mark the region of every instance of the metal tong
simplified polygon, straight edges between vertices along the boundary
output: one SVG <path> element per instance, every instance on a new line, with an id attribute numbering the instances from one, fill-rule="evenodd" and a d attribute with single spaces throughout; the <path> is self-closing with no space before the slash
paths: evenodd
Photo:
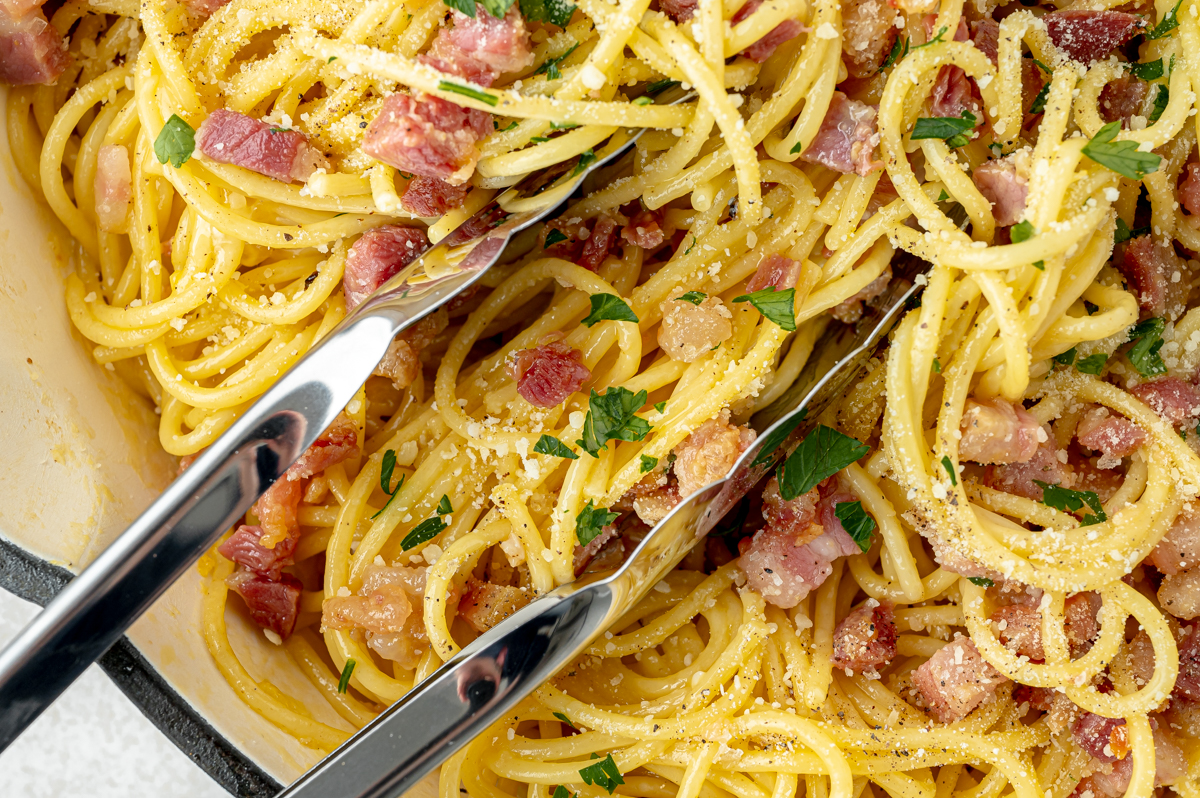
<path id="1" fill-rule="evenodd" d="M 619 569 L 606 575 L 590 575 L 543 595 L 474 641 L 285 790 L 278 798 L 390 798 L 404 793 L 578 656 L 600 634 L 631 608 L 766 475 L 815 425 L 820 414 L 860 376 L 920 287 L 900 278 L 866 311 L 856 326 L 830 324 L 814 346 L 814 356 L 791 387 L 773 403 L 751 417 L 750 426 L 759 433 L 754 443 L 741 455 L 727 477 L 685 498 L 646 536 Z"/>

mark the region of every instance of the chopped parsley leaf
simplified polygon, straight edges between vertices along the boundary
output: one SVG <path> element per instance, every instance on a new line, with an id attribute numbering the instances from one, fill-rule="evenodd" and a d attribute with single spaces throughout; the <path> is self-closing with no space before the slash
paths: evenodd
<path id="1" fill-rule="evenodd" d="M 790 501 L 807 492 L 827 478 L 866 455 L 870 447 L 857 440 L 838 431 L 823 425 L 818 425 L 788 457 L 778 472 L 780 493 L 786 501 Z"/>
<path id="2" fill-rule="evenodd" d="M 585 546 L 601 534 L 603 527 L 611 523 L 618 517 L 617 513 L 609 511 L 603 508 L 595 508 L 590 498 L 585 506 L 576 517 L 576 533 L 579 544 Z"/>
<path id="3" fill-rule="evenodd" d="M 795 298 L 795 288 L 789 288 L 778 292 L 773 285 L 765 288 L 747 295 L 742 295 L 734 298 L 733 302 L 749 302 L 768 320 L 778 325 L 782 329 L 789 332 L 797 330 L 794 312 Z"/>
<path id="4" fill-rule="evenodd" d="M 639 319 L 629 306 L 621 297 L 611 294 L 593 294 L 590 296 L 591 312 L 581 321 L 585 326 L 590 328 L 601 321 L 608 320 L 623 321 L 637 323 Z"/>
<path id="5" fill-rule="evenodd" d="M 840 520 L 844 529 L 858 546 L 861 551 L 865 552 L 870 548 L 874 532 L 877 527 L 875 520 L 863 509 L 861 501 L 841 502 L 836 504 L 834 512 L 836 517 Z"/>
<path id="6" fill-rule="evenodd" d="M 578 459 L 578 455 L 557 438 L 547 434 L 542 434 L 538 441 L 534 444 L 533 451 L 536 453 L 549 455 L 565 459 L 572 460 Z"/>
<path id="7" fill-rule="evenodd" d="M 605 448 L 609 440 L 642 441 L 651 430 L 650 423 L 634 414 L 646 403 L 647 392 L 643 389 L 635 394 L 624 387 L 612 386 L 600 395 L 592 388 L 589 400 L 589 409 L 585 419 L 582 438 L 576 442 L 592 456 L 598 458 L 600 450 Z"/>

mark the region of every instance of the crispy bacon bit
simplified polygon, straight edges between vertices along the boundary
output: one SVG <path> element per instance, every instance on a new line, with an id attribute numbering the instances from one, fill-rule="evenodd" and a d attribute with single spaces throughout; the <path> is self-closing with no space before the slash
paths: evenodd
<path id="1" fill-rule="evenodd" d="M 396 662 L 406 669 L 416 668 L 428 645 L 421 608 L 423 603 L 427 573 L 426 568 L 398 567 L 372 565 L 365 568 L 362 584 L 357 595 L 349 598 L 367 597 L 377 592 L 394 598 L 397 606 L 391 611 L 398 611 L 400 601 L 395 588 L 402 590 L 411 611 L 397 632 L 384 632 L 366 631 L 367 646 L 383 657 Z M 459 601 L 458 589 L 452 586 L 445 599 L 446 605 L 453 607 Z M 324 617 L 329 606 L 327 598 L 322 621 L 327 626 L 329 618 Z M 379 619 L 385 619 L 387 614 L 379 614 Z M 365 605 L 359 609 L 369 609 L 369 605 Z"/>
<path id="2" fill-rule="evenodd" d="M 830 313 L 836 319 L 844 323 L 852 324 L 857 322 L 862 316 L 864 305 L 880 295 L 885 291 L 891 280 L 892 272 L 889 264 L 878 277 L 853 296 L 831 309 Z"/>
<path id="3" fill-rule="evenodd" d="M 1042 617 L 1038 607 L 1026 601 L 997 608 L 990 618 L 997 630 L 998 637 L 1011 651 L 1035 661 L 1043 661 L 1045 657 L 1041 633 Z M 1087 651 L 1098 631 L 1097 615 L 1100 607 L 1100 600 L 1097 593 L 1080 593 L 1067 598 L 1064 604 L 1064 629 L 1072 658 L 1081 655 Z"/>
<path id="4" fill-rule="evenodd" d="M 1157 592 L 1159 602 L 1163 609 L 1175 617 L 1190 620 L 1200 617 L 1200 569 L 1193 569 L 1165 576 Z"/>
<path id="5" fill-rule="evenodd" d="M 220 8 L 227 4 L 230 0 L 185 0 L 184 4 L 189 11 L 195 16 L 201 19 L 207 19 Z"/>
<path id="6" fill-rule="evenodd" d="M 568 218 L 561 217 L 544 226 L 539 241 L 547 255 L 571 261 L 595 272 L 612 250 L 617 240 L 618 231 L 617 222 L 605 214 L 592 219 Z M 549 247 L 545 246 L 546 236 L 555 231 L 566 239 L 552 243 Z"/>
<path id="7" fill-rule="evenodd" d="M 1132 116 L 1141 115 L 1144 100 L 1148 92 L 1148 86 L 1145 82 L 1127 75 L 1122 75 L 1107 84 L 1101 92 L 1098 104 L 1100 112 L 1106 122 L 1121 120 L 1127 130 L 1130 126 Z"/>
<path id="8" fill-rule="evenodd" d="M 1145 26 L 1144 20 L 1136 15 L 1114 11 L 1069 10 L 1052 12 L 1042 17 L 1052 42 L 1071 59 L 1087 64 L 1107 56 L 1115 49 L 1124 45 Z"/>
<path id="9" fill-rule="evenodd" d="M 472 628 L 481 633 L 490 629 L 529 603 L 534 597 L 524 588 L 500 585 L 469 579 L 466 591 L 459 606 L 459 614 Z"/>
<path id="10" fill-rule="evenodd" d="M 284 568 L 293 564 L 292 556 L 298 541 L 298 537 L 288 537 L 279 542 L 272 550 L 261 545 L 263 531 L 260 526 L 241 525 L 238 530 L 218 547 L 218 552 L 226 558 L 272 581 L 279 581 Z"/>
<path id="11" fill-rule="evenodd" d="M 1171 245 L 1154 241 L 1150 234 L 1132 239 L 1127 245 L 1118 267 L 1137 296 L 1139 304 L 1144 312 L 1153 316 L 1167 315 L 1173 319 L 1182 312 L 1187 290 L 1187 281 L 1182 262 Z"/>
<path id="12" fill-rule="evenodd" d="M 268 579 L 242 567 L 226 578 L 227 586 L 242 597 L 253 621 L 262 628 L 271 630 L 285 640 L 293 632 L 298 615 L 302 585 L 299 580 L 288 574 L 282 574 L 278 581 Z"/>
<path id="13" fill-rule="evenodd" d="M 534 59 L 529 36 L 522 17 L 514 5 L 501 20 L 494 17 L 480 4 L 476 4 L 476 17 L 471 18 L 457 10 L 452 11 L 453 26 L 441 29 L 430 48 L 429 54 L 418 59 L 441 71 L 460 76 L 485 87 L 491 86 L 496 76 L 502 73 L 519 71 L 531 65 Z"/>
<path id="14" fill-rule="evenodd" d="M 959 117 L 967 110 L 977 110 L 978 104 L 974 97 L 974 84 L 963 69 L 953 65 L 948 65 L 940 68 L 930 96 L 930 108 L 932 117 Z M 965 18 L 961 18 L 953 40 L 963 42 L 969 39 L 968 27 Z M 930 18 L 927 27 L 931 28 L 935 18 Z"/>
<path id="15" fill-rule="evenodd" d="M 1147 435 L 1142 429 L 1128 419 L 1111 414 L 1107 408 L 1097 406 L 1084 414 L 1079 423 L 1076 432 L 1076 438 L 1081 445 L 1101 453 L 1107 457 L 1118 459 L 1133 454 L 1145 442 Z"/>
<path id="16" fill-rule="evenodd" d="M 276 481 L 253 505 L 253 511 L 263 531 L 261 542 L 266 548 L 273 548 L 298 532 L 297 511 L 303 492 L 303 482 L 288 480 L 285 475 Z"/>
<path id="17" fill-rule="evenodd" d="M 841 92 L 835 91 L 826 114 L 816 136 L 800 157 L 804 160 L 822 165 L 841 173 L 856 173 L 865 177 L 883 165 L 874 155 L 881 138 L 876 130 L 876 108 L 858 101 L 849 99 Z"/>
<path id="18" fill-rule="evenodd" d="M 974 709 L 992 699 L 998 686 L 1008 680 L 984 660 L 970 639 L 960 636 L 942 648 L 914 671 L 913 678 L 916 688 L 935 719 L 943 723 L 949 723 L 962 719 Z"/>
<path id="19" fill-rule="evenodd" d="M 658 332 L 659 345 L 672 361 L 691 363 L 705 355 L 732 335 L 732 313 L 721 301 L 719 297 L 708 296 L 699 305 L 677 298 L 683 291 L 676 291 L 661 306 L 663 316 Z"/>
<path id="20" fill-rule="evenodd" d="M 1155 786 L 1173 785 L 1188 775 L 1189 760 L 1187 756 L 1168 730 L 1161 724 L 1156 724 L 1154 730 L 1155 756 Z"/>
<path id="21" fill-rule="evenodd" d="M 317 169 L 329 166 L 324 156 L 309 144 L 306 136 L 298 131 L 276 128 L 245 115 L 219 108 L 207 117 L 196 132 L 196 147 L 211 160 L 220 163 L 236 165 L 283 182 L 306 181 Z"/>
<path id="22" fill-rule="evenodd" d="M 403 92 L 396 92 L 385 99 L 378 115 L 368 127 L 363 143 L 363 150 L 372 157 L 405 172 L 444 180 L 451 185 L 463 185 L 470 177 L 480 156 L 475 143 L 492 131 L 490 114 L 460 106 L 433 96 L 427 96 L 417 99 Z"/>
<path id="23" fill-rule="evenodd" d="M 874 672 L 876 668 L 890 662 L 896 653 L 896 641 L 897 633 L 893 617 L 893 607 L 889 604 L 880 604 L 872 600 L 853 611 L 840 622 L 834 632 L 832 663 L 836 668 L 859 672 Z"/>
<path id="24" fill-rule="evenodd" d="M 424 318 L 398 336 L 390 345 L 382 360 L 372 374 L 390 379 L 397 390 L 402 390 L 412 383 L 420 372 L 420 352 L 432 342 L 448 326 L 449 314 L 446 308 L 442 307 Z"/>
<path id="25" fill-rule="evenodd" d="M 1130 752 L 1129 741 L 1124 719 L 1106 718 L 1087 711 L 1076 722 L 1072 730 L 1074 738 L 1081 748 L 1097 760 L 1107 763 L 1112 763 L 1125 758 Z"/>
<path id="26" fill-rule="evenodd" d="M 1176 519 L 1167 533 L 1148 557 L 1148 561 L 1164 574 L 1171 575 L 1191 569 L 1200 563 L 1200 511 L 1189 505 Z"/>
<path id="27" fill-rule="evenodd" d="M 764 494 L 764 515 L 768 525 L 748 541 L 744 539 L 739 545 L 740 552 L 739 565 L 752 589 L 762 595 L 766 602 L 785 609 L 793 607 L 824 582 L 833 570 L 832 564 L 836 559 L 861 552 L 858 546 L 846 532 L 832 510 L 837 502 L 853 500 L 853 495 L 838 493 L 818 501 L 818 488 L 787 503 L 779 495 L 777 481 L 773 476 Z"/>
<path id="28" fill-rule="evenodd" d="M 0 6 L 0 80 L 11 85 L 53 84 L 66 68 L 69 58 L 63 38 L 49 23 L 39 4 L 26 2 L 8 2 Z"/>
<path id="29" fill-rule="evenodd" d="M 680 495 L 686 496 L 726 476 L 740 455 L 754 441 L 755 433 L 749 429 L 728 424 L 729 412 L 726 408 L 718 417 L 704 422 L 673 450 L 676 456 L 674 467 Z"/>
<path id="30" fill-rule="evenodd" d="M 591 376 L 591 372 L 583 363 L 583 357 L 581 352 L 556 339 L 531 349 L 519 350 L 507 361 L 508 374 L 517 382 L 518 393 L 532 405 L 544 408 L 555 407 L 580 388 Z"/>
<path id="31" fill-rule="evenodd" d="M 970 23 L 970 38 L 974 46 L 986 55 L 994 64 L 998 63 L 999 23 L 989 17 Z"/>
<path id="32" fill-rule="evenodd" d="M 342 461 L 358 450 L 357 427 L 349 417 L 342 413 L 337 416 L 334 421 L 289 469 L 286 474 L 287 480 L 294 481 L 309 478 Z"/>
<path id="33" fill-rule="evenodd" d="M 681 498 L 678 486 L 671 484 L 632 498 L 632 506 L 639 519 L 648 525 L 652 526 L 660 521 L 680 502 Z"/>
<path id="34" fill-rule="evenodd" d="M 789 19 L 783 21 L 761 38 L 743 50 L 741 54 L 758 63 L 764 63 L 779 45 L 794 38 L 800 34 L 803 29 L 798 21 Z M 748 0 L 731 18 L 730 23 L 735 26 L 752 15 L 762 5 L 762 0 Z"/>
<path id="35" fill-rule="evenodd" d="M 621 238 L 628 243 L 650 250 L 657 248 L 666 240 L 666 235 L 662 227 L 665 215 L 660 211 L 643 210 L 632 217 L 627 225 L 621 229 Z"/>
<path id="36" fill-rule="evenodd" d="M 469 191 L 469 186 L 453 186 L 441 179 L 416 175 L 409 182 L 401 198 L 401 203 L 404 208 L 419 217 L 435 217 L 443 215 L 449 211 L 461 207 Z"/>
<path id="37" fill-rule="evenodd" d="M 758 291 L 770 286 L 780 291 L 795 287 L 801 272 L 802 267 L 801 263 L 775 253 L 771 253 L 764 257 L 760 262 L 755 273 L 747 283 L 746 292 L 751 293 Z"/>
<path id="38" fill-rule="evenodd" d="M 698 0 L 659 0 L 659 7 L 662 12 L 666 14 L 678 23 L 684 22 L 692 18 L 698 6 Z"/>
<path id="39" fill-rule="evenodd" d="M 1003 577 L 955 550 L 940 536 L 934 533 L 931 526 L 920 524 L 920 519 L 914 513 L 908 513 L 904 516 L 921 530 L 934 552 L 934 559 L 943 569 L 968 578 L 985 578 L 997 583 L 1002 581 Z"/>
<path id="40" fill-rule="evenodd" d="M 577 263 L 585 268 L 595 272 L 613 248 L 617 234 L 617 223 L 605 214 L 596 219 L 590 234 L 584 242 Z"/>
<path id="41" fill-rule="evenodd" d="M 1193 422 L 1200 417 L 1200 388 L 1177 377 L 1165 376 L 1138 384 L 1129 390 L 1132 394 L 1146 404 L 1157 414 L 1171 424 L 1181 424 L 1187 422 Z"/>
<path id="42" fill-rule="evenodd" d="M 856 0 L 842 5 L 843 19 L 843 37 L 842 57 L 850 76 L 857 78 L 871 77 L 880 69 L 897 36 L 895 25 L 896 13 L 885 0 Z"/>
<path id="43" fill-rule="evenodd" d="M 1179 186 L 1179 198 L 1181 203 L 1191 216 L 1200 216 L 1200 163 L 1190 163 L 1185 166 L 1186 176 Z"/>
<path id="44" fill-rule="evenodd" d="M 127 148 L 122 145 L 103 145 L 99 150 L 97 156 L 97 168 L 94 185 L 96 215 L 100 228 L 108 232 L 121 232 L 125 230 L 132 192 L 130 163 Z"/>
<path id="45" fill-rule="evenodd" d="M 1032 458 L 1025 462 L 1016 462 L 995 466 L 989 466 L 985 475 L 985 484 L 998 490 L 1039 501 L 1043 498 L 1043 490 L 1034 480 L 1070 487 L 1073 483 L 1073 475 L 1065 463 L 1060 460 L 1057 447 L 1050 441 L 1038 446 Z"/>
<path id="46" fill-rule="evenodd" d="M 1029 155 L 1027 151 L 1022 150 L 1003 158 L 986 161 L 973 170 L 972 179 L 981 193 L 992 205 L 996 224 L 1001 227 L 1013 226 L 1023 217 L 1027 200 L 1028 185 Z"/>
<path id="47" fill-rule="evenodd" d="M 347 255 L 343 280 L 343 288 L 347 310 L 352 310 L 388 280 L 412 262 L 428 248 L 429 242 L 424 229 L 394 225 L 386 225 L 366 231 L 354 244 Z"/>
<path id="48" fill-rule="evenodd" d="M 396 584 L 383 584 L 370 591 L 360 590 L 360 595 L 330 597 L 324 601 L 322 609 L 322 628 L 335 629 L 359 628 L 378 634 L 395 634 L 402 631 L 408 618 L 413 612 L 413 607 L 404 588 Z"/>
<path id="49" fill-rule="evenodd" d="M 1003 464 L 1029 461 L 1037 450 L 1040 438 L 1044 438 L 1037 420 L 1020 405 L 1013 405 L 998 397 L 981 400 L 968 399 L 960 425 L 962 433 L 959 449 L 961 459 L 987 464 Z"/>

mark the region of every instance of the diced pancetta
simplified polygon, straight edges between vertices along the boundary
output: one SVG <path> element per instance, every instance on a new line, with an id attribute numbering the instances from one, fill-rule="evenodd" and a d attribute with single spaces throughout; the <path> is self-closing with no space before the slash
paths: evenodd
<path id="1" fill-rule="evenodd" d="M 765 35 L 743 50 L 741 54 L 758 63 L 764 63 L 779 45 L 796 37 L 801 33 L 802 27 L 798 21 L 789 19 L 780 23 Z M 730 18 L 730 24 L 735 26 L 752 15 L 762 5 L 762 0 L 749 0 Z"/>
<path id="2" fill-rule="evenodd" d="M 601 215 L 592 219 L 566 218 L 560 217 L 544 227 L 540 237 L 540 242 L 547 255 L 571 261 L 592 271 L 596 271 L 605 258 L 609 256 L 617 240 L 619 231 L 616 221 L 606 215 Z M 545 246 L 546 236 L 553 232 L 566 238 Z"/>
<path id="3" fill-rule="evenodd" d="M 837 626 L 834 633 L 832 662 L 834 667 L 858 673 L 874 673 L 877 668 L 890 662 L 895 657 L 897 632 L 891 605 L 870 600 L 847 615 Z"/>
<path id="4" fill-rule="evenodd" d="M 841 322 L 850 324 L 858 322 L 862 316 L 864 305 L 879 296 L 885 291 L 891 280 L 892 272 L 889 264 L 878 277 L 853 296 L 845 300 L 830 310 L 831 315 Z"/>
<path id="5" fill-rule="evenodd" d="M 96 217 L 101 229 L 108 232 L 125 232 L 132 192 L 130 161 L 127 148 L 122 145 L 102 145 L 98 152 L 94 188 Z"/>
<path id="6" fill-rule="evenodd" d="M 886 0 L 853 0 L 842 5 L 842 58 L 850 75 L 857 78 L 868 77 L 878 72 L 892 47 L 898 34 L 895 25 L 896 13 Z"/>
<path id="7" fill-rule="evenodd" d="M 476 17 L 470 17 L 456 9 L 451 12 L 453 25 L 440 30 L 427 54 L 417 59 L 441 71 L 458 76 L 488 88 L 499 74 L 519 71 L 531 65 L 534 59 L 528 31 L 516 6 L 511 7 L 503 18 L 492 17 L 481 4 L 476 4 Z"/>
<path id="8" fill-rule="evenodd" d="M 472 628 L 481 633 L 490 629 L 532 601 L 533 595 L 525 588 L 500 585 L 468 579 L 467 588 L 459 605 L 459 614 Z"/>
<path id="9" fill-rule="evenodd" d="M 1068 57 L 1085 64 L 1107 57 L 1113 50 L 1124 45 L 1145 26 L 1144 20 L 1136 15 L 1110 10 L 1070 10 L 1052 12 L 1042 17 L 1051 41 Z"/>
<path id="10" fill-rule="evenodd" d="M 985 661 L 969 638 L 959 636 L 941 649 L 913 672 L 914 685 L 935 719 L 943 723 L 950 723 L 966 717 L 972 710 L 993 699 L 997 688 L 1008 680 Z"/>
<path id="11" fill-rule="evenodd" d="M 1141 447 L 1147 437 L 1145 431 L 1126 418 L 1112 414 L 1106 407 L 1096 407 L 1085 413 L 1081 418 L 1076 430 L 1076 439 L 1083 446 L 1099 452 L 1110 458 L 1121 458 L 1131 455 Z"/>
<path id="12" fill-rule="evenodd" d="M 1186 620 L 1192 620 L 1200 616 L 1200 569 L 1194 568 L 1165 576 L 1157 592 L 1159 603 L 1163 609 L 1174 617 Z"/>
<path id="13" fill-rule="evenodd" d="M 0 81 L 13 85 L 53 84 L 66 68 L 69 58 L 63 38 L 49 22 L 42 10 L 28 3 L 6 3 L 0 10 Z"/>
<path id="14" fill-rule="evenodd" d="M 776 253 L 772 253 L 765 256 L 760 262 L 755 273 L 748 282 L 746 288 L 747 293 L 752 293 L 768 287 L 774 287 L 776 291 L 780 291 L 795 287 L 799 278 L 802 267 L 801 263 L 788 258 Z"/>
<path id="15" fill-rule="evenodd" d="M 998 226 L 1005 227 L 1018 223 L 1024 215 L 1027 200 L 1030 157 L 1027 151 L 1021 150 L 1003 158 L 985 161 L 973 170 L 972 179 L 982 195 L 992 204 L 993 215 Z"/>
<path id="16" fill-rule="evenodd" d="M 596 219 L 588 236 L 584 242 L 576 263 L 594 272 L 610 253 L 616 240 L 618 233 L 616 221 L 606 215 L 602 215 Z"/>
<path id="17" fill-rule="evenodd" d="M 1173 693 L 1181 695 L 1193 701 L 1200 701 L 1200 625 L 1194 625 L 1191 630 L 1178 644 L 1179 669 Z"/>
<path id="18" fill-rule="evenodd" d="M 396 92 L 385 99 L 378 115 L 368 126 L 362 147 L 369 156 L 407 173 L 441 179 L 454 186 L 465 184 L 473 172 L 479 157 L 476 142 L 492 131 L 491 114 L 457 105 L 434 96 L 424 96 L 418 99 L 404 92 Z"/>
<path id="19" fill-rule="evenodd" d="M 1073 483 L 1073 475 L 1065 463 L 1059 456 L 1059 451 L 1051 437 L 1050 440 L 1039 445 L 1030 459 L 1023 462 L 1019 461 L 1001 465 L 989 466 L 985 474 L 985 484 L 998 490 L 1038 501 L 1043 498 L 1043 490 L 1035 481 L 1071 487 Z"/>
<path id="20" fill-rule="evenodd" d="M 1002 643 L 1017 654 L 1040 662 L 1046 658 L 1042 642 L 1042 616 L 1037 606 L 1027 601 L 998 607 L 990 617 Z M 1099 596 L 1094 593 L 1080 593 L 1068 597 L 1064 603 L 1064 629 L 1070 653 L 1074 657 L 1085 652 L 1098 632 L 1097 615 L 1100 605 Z"/>
<path id="21" fill-rule="evenodd" d="M 717 418 L 704 422 L 673 450 L 676 456 L 673 468 L 681 496 L 687 496 L 709 484 L 725 477 L 732 468 L 738 457 L 755 440 L 755 433 L 750 428 L 729 425 L 729 412 L 726 408 Z"/>
<path id="22" fill-rule="evenodd" d="M 1178 377 L 1163 376 L 1139 384 L 1131 388 L 1130 392 L 1166 421 L 1174 425 L 1195 422 L 1200 416 L 1200 388 Z"/>
<path id="23" fill-rule="evenodd" d="M 666 235 L 663 229 L 664 217 L 662 211 L 642 210 L 633 216 L 628 223 L 621 230 L 621 239 L 633 245 L 652 250 L 663 244 L 666 239 Z"/>
<path id="24" fill-rule="evenodd" d="M 1173 575 L 1200 565 L 1200 513 L 1193 506 L 1189 506 L 1177 516 L 1172 526 L 1148 557 L 1148 561 L 1164 574 Z"/>
<path id="25" fill-rule="evenodd" d="M 293 632 L 298 615 L 302 584 L 294 577 L 288 574 L 282 574 L 279 580 L 271 580 L 242 567 L 226 578 L 227 586 L 242 597 L 253 621 L 261 628 L 270 629 L 284 640 Z"/>
<path id="26" fill-rule="evenodd" d="M 354 244 L 347 255 L 343 280 L 343 288 L 347 311 L 352 310 L 388 280 L 419 257 L 430 245 L 424 229 L 395 225 L 386 225 L 366 231 Z"/>
<path id="27" fill-rule="evenodd" d="M 386 659 L 398 662 L 403 668 L 412 669 L 417 666 L 429 645 L 424 623 L 422 610 L 427 574 L 426 568 L 371 565 L 365 569 L 359 591 L 349 598 L 362 598 L 378 593 L 395 601 L 396 607 L 380 609 L 374 620 L 364 616 L 368 622 L 380 626 L 395 626 L 395 622 L 389 621 L 387 613 L 400 611 L 399 589 L 412 610 L 396 632 L 376 632 L 367 628 L 365 632 L 368 647 Z M 445 599 L 446 606 L 453 607 L 459 599 L 458 589 L 452 585 Z M 361 611 L 371 609 L 370 605 L 346 605 L 341 608 L 357 617 Z M 323 610 L 322 623 L 326 625 L 333 617 L 327 614 L 329 598 Z"/>
<path id="28" fill-rule="evenodd" d="M 356 424 L 343 413 L 338 415 L 332 423 L 286 472 L 286 478 L 291 481 L 307 479 L 344 460 L 356 452 L 359 445 Z"/>
<path id="29" fill-rule="evenodd" d="M 517 384 L 518 393 L 532 405 L 544 408 L 555 407 L 580 388 L 591 376 L 590 370 L 584 365 L 582 353 L 558 339 L 544 341 L 536 348 L 517 350 L 507 362 L 508 373 Z"/>
<path id="30" fill-rule="evenodd" d="M 407 592 L 398 584 L 382 584 L 369 591 L 361 590 L 359 595 L 329 597 L 325 599 L 322 609 L 322 628 L 340 630 L 358 628 L 377 634 L 396 634 L 401 632 L 414 609 Z"/>
<path id="31" fill-rule="evenodd" d="M 978 111 L 978 103 L 974 96 L 975 92 L 973 83 L 964 70 L 954 65 L 947 65 L 940 68 L 930 95 L 930 111 L 932 117 L 961 117 L 964 112 L 969 110 Z M 969 40 L 969 31 L 965 18 L 960 18 L 953 40 L 962 42 Z M 932 27 L 935 18 L 930 17 L 928 27 Z"/>
<path id="32" fill-rule="evenodd" d="M 688 21 L 693 16 L 698 6 L 698 0 L 659 0 L 659 8 L 677 23 Z"/>
<path id="33" fill-rule="evenodd" d="M 851 494 L 837 493 L 817 501 L 818 488 L 787 503 L 779 497 L 777 481 L 773 477 L 764 496 L 764 515 L 768 525 L 748 541 L 744 539 L 739 545 L 739 566 L 746 576 L 748 584 L 763 597 L 766 602 L 785 609 L 793 607 L 821 585 L 833 571 L 832 563 L 839 558 L 859 553 L 859 547 L 844 529 L 834 513 L 835 503 L 855 500 Z M 774 509 L 768 509 L 773 484 L 777 502 Z"/>
<path id="34" fill-rule="evenodd" d="M 420 352 L 432 342 L 448 326 L 449 318 L 448 308 L 442 307 L 422 319 L 399 335 L 390 345 L 382 360 L 373 372 L 374 375 L 387 377 L 399 391 L 411 384 L 420 372 Z"/>
<path id="35" fill-rule="evenodd" d="M 875 157 L 875 152 L 880 140 L 879 134 L 876 130 L 876 108 L 858 101 L 849 99 L 841 92 L 835 91 L 824 119 L 814 139 L 800 156 L 804 160 L 823 165 L 832 170 L 843 173 L 855 173 L 865 176 L 882 167 L 882 162 Z"/>
<path id="36" fill-rule="evenodd" d="M 1130 128 L 1132 116 L 1141 115 L 1144 100 L 1148 92 L 1148 83 L 1128 75 L 1122 75 L 1108 83 L 1101 92 L 1098 101 L 1098 105 L 1101 115 L 1106 122 L 1121 120 L 1126 129 Z"/>
<path id="37" fill-rule="evenodd" d="M 1110 764 L 1128 756 L 1131 750 L 1125 720 L 1107 718 L 1086 711 L 1075 723 L 1072 730 L 1073 737 L 1079 746 L 1095 759 Z"/>
<path id="38" fill-rule="evenodd" d="M 969 26 L 970 30 L 970 38 L 974 46 L 986 55 L 994 64 L 998 63 L 999 22 L 989 17 L 980 20 L 971 22 Z"/>
<path id="39" fill-rule="evenodd" d="M 236 165 L 284 182 L 305 181 L 319 168 L 326 168 L 328 164 L 322 154 L 308 144 L 307 138 L 302 132 L 274 127 L 264 122 L 220 107 L 207 117 L 196 132 L 196 147 L 210 160 L 220 163 Z"/>
<path id="40" fill-rule="evenodd" d="M 454 186 L 439 178 L 416 175 L 409 182 L 401 196 L 401 205 L 408 211 L 420 217 L 437 217 L 462 206 L 469 190 L 469 185 Z"/>
<path id="41" fill-rule="evenodd" d="M 1156 242 L 1151 235 L 1143 235 L 1129 241 L 1117 267 L 1129 283 L 1143 311 L 1152 316 L 1167 316 L 1173 319 L 1182 312 L 1188 284 L 1181 259 L 1169 243 Z"/>
<path id="42" fill-rule="evenodd" d="M 682 291 L 677 291 L 661 304 L 662 320 L 656 337 L 664 353 L 673 361 L 691 363 L 705 355 L 732 335 L 732 314 L 719 297 L 709 296 L 698 304 L 678 298 Z"/>
<path id="43" fill-rule="evenodd" d="M 184 0 L 184 4 L 189 11 L 195 16 L 201 19 L 207 19 L 220 8 L 227 4 L 230 0 Z"/>
<path id="44" fill-rule="evenodd" d="M 1191 216 L 1200 217 L 1200 163 L 1189 163 L 1184 168 L 1185 176 L 1179 187 L 1179 199 L 1184 208 Z"/>
<path id="45" fill-rule="evenodd" d="M 1045 438 L 1036 419 L 1019 404 L 1015 405 L 994 397 L 981 400 L 967 399 L 960 425 L 962 434 L 959 444 L 960 459 L 986 464 L 1002 464 L 1030 461 L 1039 445 L 1039 438 Z"/>
<path id="46" fill-rule="evenodd" d="M 293 564 L 292 556 L 298 541 L 298 537 L 290 536 L 277 543 L 273 549 L 264 547 L 261 543 L 263 531 L 260 526 L 241 525 L 234 534 L 227 539 L 217 548 L 221 555 L 259 575 L 275 581 L 280 579 L 284 568 Z"/>
<path id="47" fill-rule="evenodd" d="M 605 546 L 619 537 L 617 526 L 609 524 L 601 528 L 600 533 L 585 545 L 576 545 L 573 554 L 573 565 L 574 571 L 578 576 Z"/>

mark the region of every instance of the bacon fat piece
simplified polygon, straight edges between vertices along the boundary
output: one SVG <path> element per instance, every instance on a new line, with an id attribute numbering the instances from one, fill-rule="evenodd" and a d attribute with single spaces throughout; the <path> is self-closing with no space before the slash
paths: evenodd
<path id="1" fill-rule="evenodd" d="M 70 59 L 63 38 L 49 22 L 40 7 L 41 3 L 28 0 L 8 0 L 0 5 L 0 80 L 10 85 L 52 85 L 64 71 Z"/>
<path id="2" fill-rule="evenodd" d="M 841 92 L 835 91 L 826 114 L 815 138 L 800 156 L 803 160 L 823 165 L 832 170 L 843 173 L 855 173 L 865 176 L 882 167 L 883 163 L 874 156 L 881 137 L 876 129 L 877 108 L 849 98 Z"/>

